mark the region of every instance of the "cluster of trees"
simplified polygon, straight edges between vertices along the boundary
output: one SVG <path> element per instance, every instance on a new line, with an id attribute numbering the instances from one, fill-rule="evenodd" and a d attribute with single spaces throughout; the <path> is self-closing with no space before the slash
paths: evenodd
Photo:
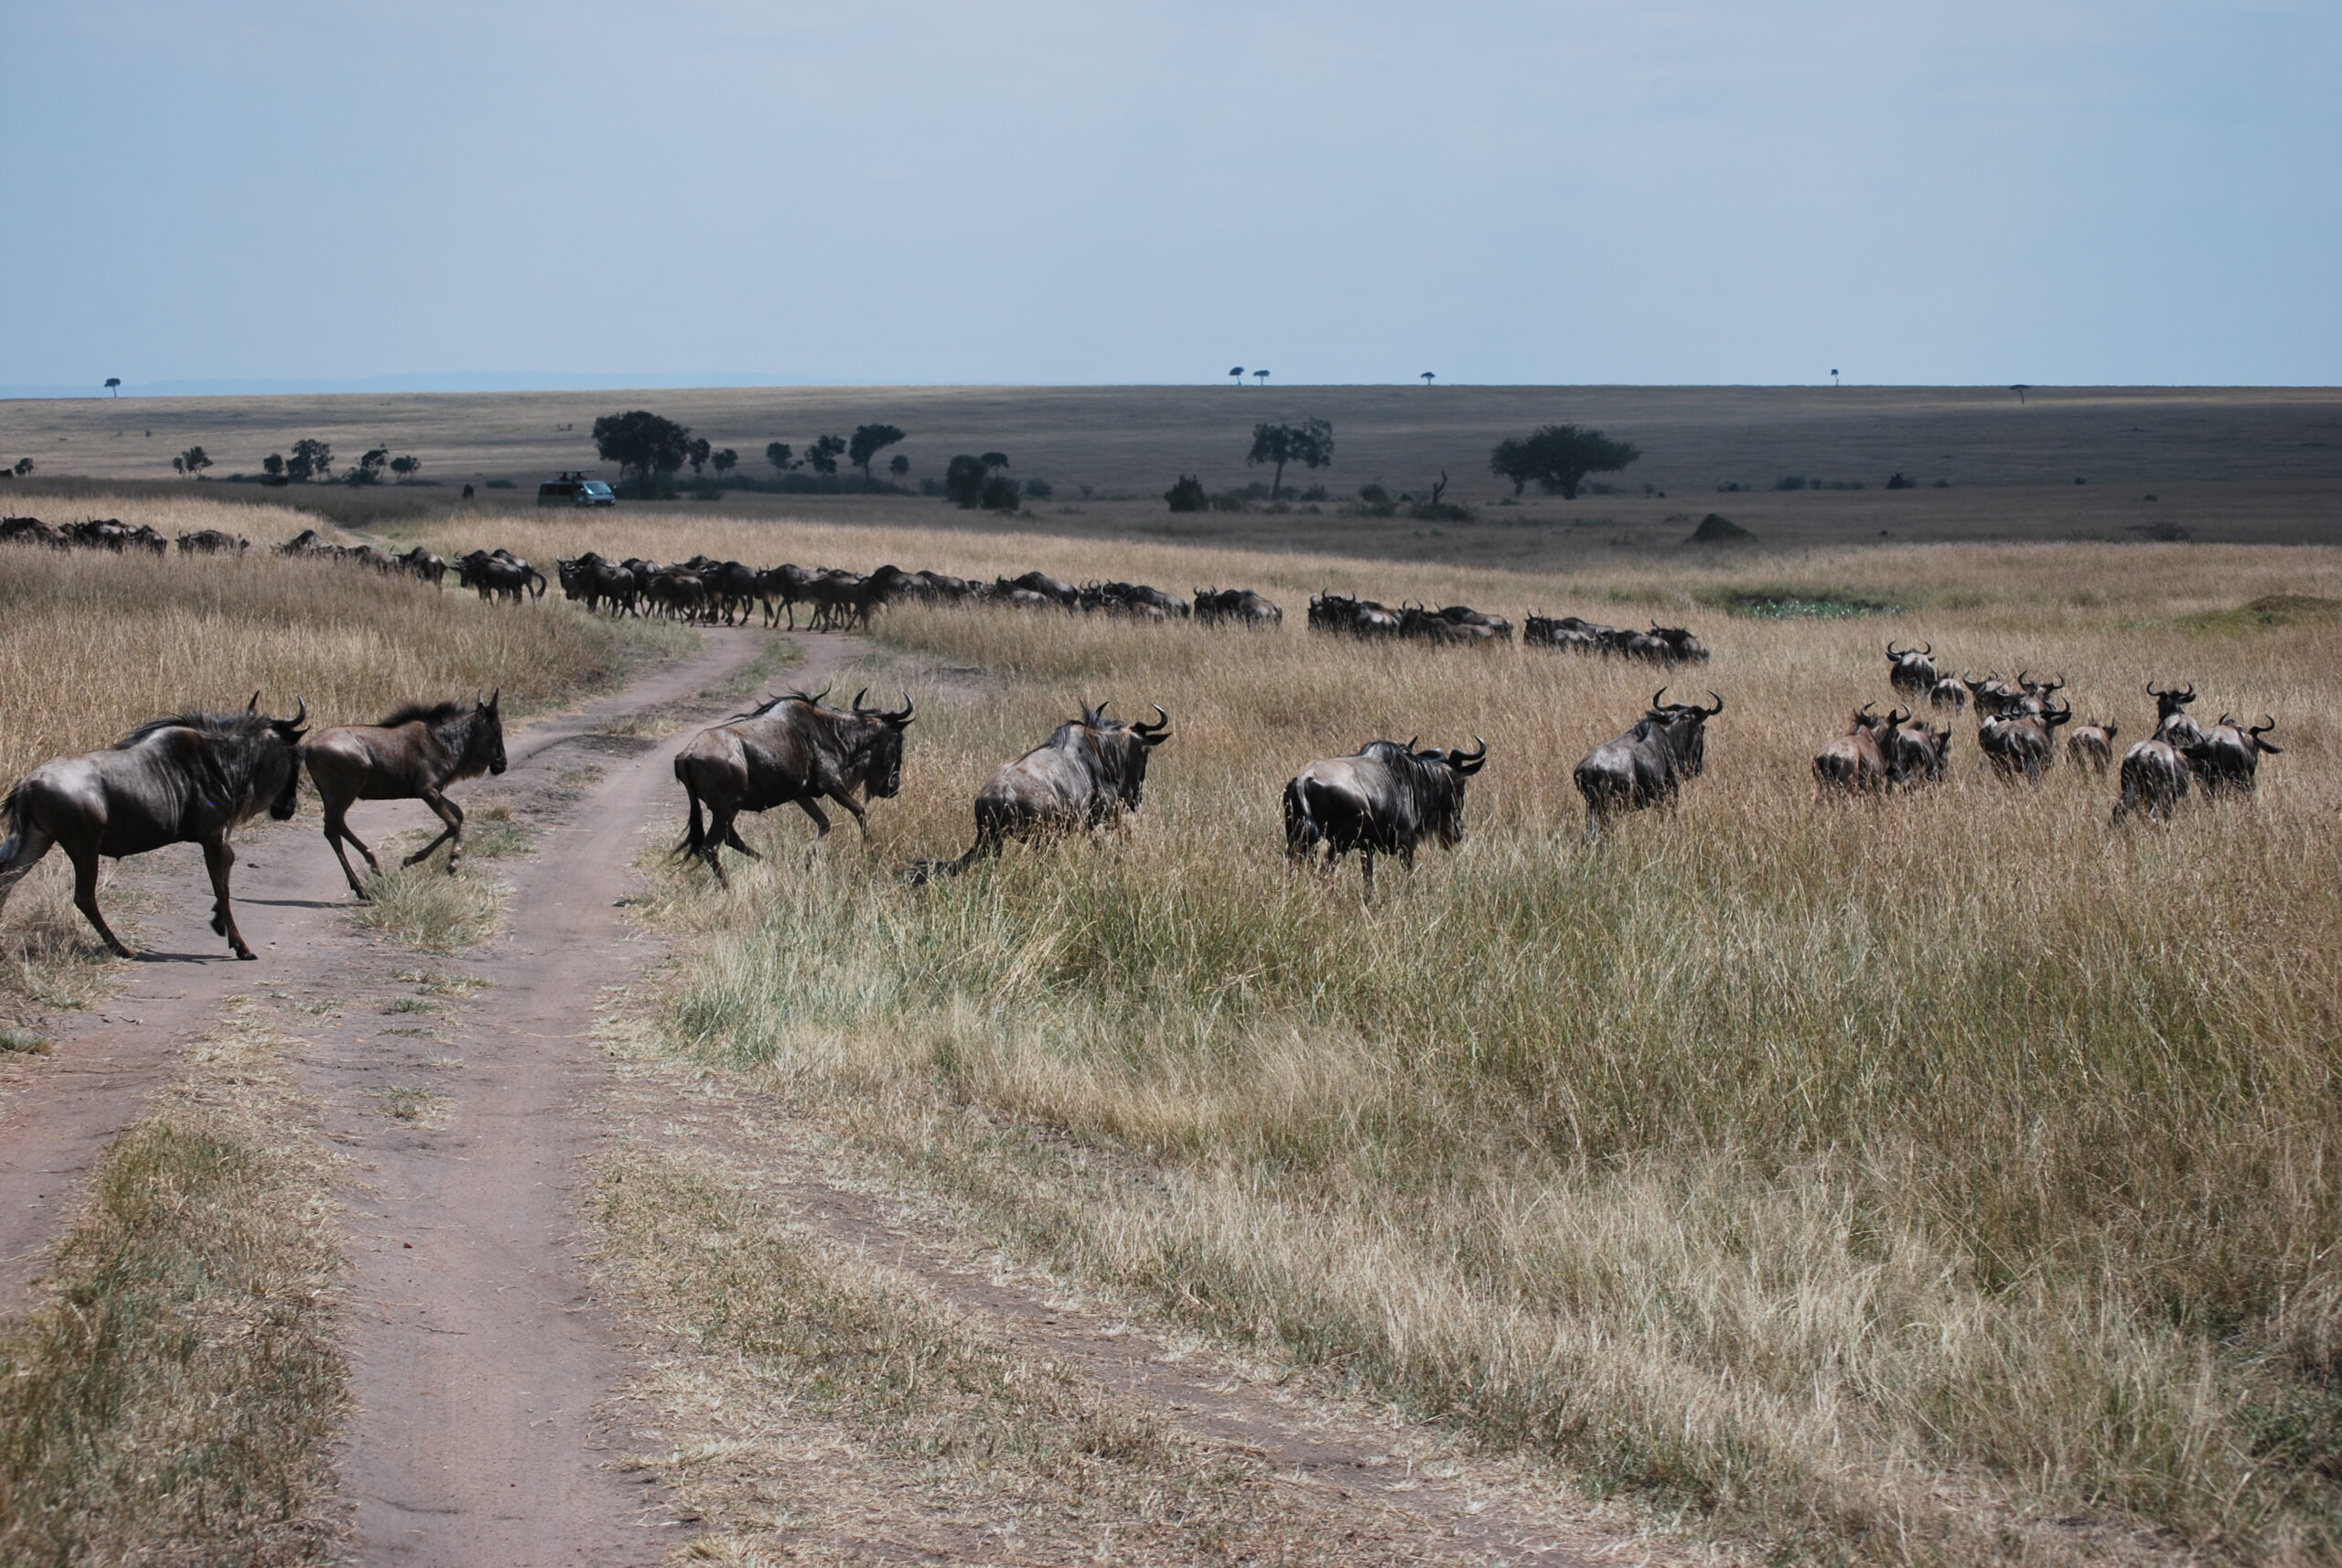
<path id="1" fill-rule="evenodd" d="M 1545 425 L 1529 436 L 1500 441 L 1490 453 L 1489 470 L 1513 482 L 1517 497 L 1531 481 L 1573 500 L 1590 474 L 1620 470 L 1636 461 L 1641 454 L 1634 444 L 1613 440 L 1599 431 L 1572 424 Z"/>
<path id="2" fill-rule="evenodd" d="M 719 483 L 731 475 L 740 463 L 740 454 L 732 447 L 718 448 L 678 423 L 648 411 L 639 410 L 596 418 L 591 431 L 597 452 L 607 461 L 618 465 L 621 488 L 634 493 L 648 493 L 666 484 L 687 465 L 702 483 L 711 468 Z M 905 432 L 888 424 L 868 424 L 857 427 L 850 438 L 824 434 L 800 452 L 790 443 L 777 440 L 767 444 L 763 454 L 779 477 L 803 470 L 823 478 L 835 478 L 842 458 L 861 470 L 865 481 L 872 480 L 872 465 L 880 452 L 905 440 Z M 908 471 L 908 460 L 897 454 L 888 467 L 898 478 Z"/>
<path id="3" fill-rule="evenodd" d="M 945 497 L 963 510 L 978 509 L 1012 513 L 1019 510 L 1023 500 L 1023 486 L 997 471 L 1012 466 L 1004 453 L 991 451 L 979 455 L 957 455 L 950 460 L 943 483 Z"/>
<path id="4" fill-rule="evenodd" d="M 280 484 L 298 482 L 331 482 L 334 478 L 335 459 L 331 444 L 313 437 L 294 442 L 290 454 L 269 454 L 262 462 L 268 482 Z M 379 484 L 386 471 L 403 479 L 413 478 L 424 467 L 422 460 L 410 455 L 393 456 L 387 446 L 376 445 L 362 454 L 356 466 L 347 470 L 340 482 L 355 486 Z M 173 458 L 174 471 L 199 478 L 213 463 L 201 446 L 195 446 Z"/>

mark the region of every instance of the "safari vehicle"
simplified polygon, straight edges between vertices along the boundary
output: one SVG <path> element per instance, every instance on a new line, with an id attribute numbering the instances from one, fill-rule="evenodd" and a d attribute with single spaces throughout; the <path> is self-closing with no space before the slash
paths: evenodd
<path id="1" fill-rule="evenodd" d="M 616 499 L 612 487 L 607 482 L 574 474 L 564 474 L 555 479 L 541 483 L 536 499 L 539 506 L 615 506 Z"/>

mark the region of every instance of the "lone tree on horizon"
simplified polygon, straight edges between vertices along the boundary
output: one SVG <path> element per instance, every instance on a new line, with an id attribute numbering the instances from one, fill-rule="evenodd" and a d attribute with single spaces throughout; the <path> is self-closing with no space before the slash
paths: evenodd
<path id="1" fill-rule="evenodd" d="M 1274 466 L 1270 500 L 1275 501 L 1281 488 L 1282 471 L 1288 462 L 1298 462 L 1313 471 L 1330 463 L 1334 454 L 1333 429 L 1327 421 L 1313 418 L 1297 426 L 1263 422 L 1255 425 L 1253 445 L 1246 459 L 1248 465 L 1269 463 Z"/>
<path id="2" fill-rule="evenodd" d="M 1613 440 L 1596 430 L 1569 424 L 1544 426 L 1528 437 L 1506 439 L 1491 450 L 1490 471 L 1513 481 L 1517 497 L 1532 479 L 1559 492 L 1564 499 L 1574 499 L 1588 474 L 1621 470 L 1639 458 L 1639 450 L 1633 444 Z"/>
<path id="3" fill-rule="evenodd" d="M 1272 372 L 1267 369 L 1257 369 L 1252 372 L 1257 382 L 1263 386 Z"/>
<path id="4" fill-rule="evenodd" d="M 109 377 L 104 381 L 103 385 L 114 397 L 118 398 L 120 386 L 123 384 L 120 377 Z"/>
<path id="5" fill-rule="evenodd" d="M 1234 379 L 1235 384 L 1241 388 L 1242 379 L 1246 372 L 1244 367 L 1240 365 L 1234 367 L 1229 371 L 1229 375 Z"/>
<path id="6" fill-rule="evenodd" d="M 862 471 L 866 482 L 872 479 L 871 464 L 879 452 L 904 440 L 906 432 L 889 424 L 875 423 L 857 426 L 847 447 L 848 461 Z"/>
<path id="7" fill-rule="evenodd" d="M 648 411 L 638 410 L 598 417 L 590 431 L 598 454 L 604 460 L 618 464 L 622 483 L 630 472 L 640 483 L 648 484 L 655 475 L 673 474 L 689 459 L 693 438 L 688 428 Z"/>
<path id="8" fill-rule="evenodd" d="M 1432 385 L 1434 380 L 1434 372 L 1427 371 L 1419 374 L 1420 379 L 1428 386 Z"/>

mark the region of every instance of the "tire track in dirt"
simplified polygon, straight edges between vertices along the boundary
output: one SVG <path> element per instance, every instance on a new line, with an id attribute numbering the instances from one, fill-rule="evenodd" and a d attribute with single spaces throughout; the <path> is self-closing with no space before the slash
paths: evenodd
<path id="1" fill-rule="evenodd" d="M 618 1568 L 659 1561 L 676 1537 L 655 1499 L 608 1463 L 625 1437 L 606 1429 L 600 1408 L 622 1372 L 623 1358 L 578 1266 L 576 1201 L 580 1160 L 599 1131 L 581 1102 L 606 1083 L 608 1069 L 590 1037 L 603 992 L 650 959 L 656 947 L 630 930 L 622 909 L 642 831 L 671 807 L 671 743 L 589 733 L 607 710 L 532 743 L 541 769 L 590 754 L 606 770 L 575 804 L 554 813 L 531 855 L 504 866 L 512 887 L 500 938 L 449 967 L 487 984 L 443 1032 L 387 1034 L 376 1016 L 348 1016 L 313 1055 L 307 1079 L 338 1112 L 336 1137 L 368 1174 L 350 1204 L 351 1347 L 356 1402 L 341 1467 L 360 1560 L 367 1563 Z M 748 637 L 677 671 L 664 691 L 638 688 L 625 695 L 626 711 L 664 708 L 748 660 L 761 643 Z M 808 660 L 790 678 L 815 681 L 853 656 L 842 639 L 803 638 Z"/>

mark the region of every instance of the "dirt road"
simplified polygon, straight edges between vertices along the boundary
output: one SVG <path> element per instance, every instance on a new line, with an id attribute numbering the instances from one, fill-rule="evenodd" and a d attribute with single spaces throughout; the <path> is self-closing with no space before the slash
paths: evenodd
<path id="1" fill-rule="evenodd" d="M 596 1141 L 658 1126 L 756 1150 L 775 1210 L 864 1252 L 881 1252 L 982 1324 L 1011 1355 L 1043 1359 L 1164 1413 L 1190 1437 L 1309 1493 L 1309 1505 L 1361 1542 L 1360 1560 L 1579 1563 L 1626 1547 L 1505 1473 L 1459 1461 L 1423 1474 L 1411 1457 L 1454 1443 L 1369 1412 L 1343 1417 L 1248 1386 L 1228 1364 L 1069 1312 L 1040 1283 L 1011 1284 L 967 1262 L 963 1243 L 914 1230 L 809 1154 L 786 1117 L 659 1074 L 629 1078 L 614 1133 L 611 1066 L 589 1036 L 601 999 L 655 953 L 624 914 L 642 834 L 673 828 L 672 740 L 644 738 L 642 715 L 677 719 L 737 706 L 701 696 L 764 650 L 761 636 L 712 631 L 697 658 L 654 671 L 617 696 L 512 736 L 509 774 L 462 788 L 465 800 L 502 799 L 533 836 L 527 854 L 486 864 L 510 889 L 500 935 L 478 951 L 433 960 L 353 927 L 334 862 L 311 818 L 253 836 L 237 869 L 238 900 L 263 961 L 236 963 L 205 927 L 201 879 L 191 854 L 155 856 L 134 869 L 159 912 L 136 923 L 146 953 L 130 986 L 96 1014 L 59 1026 L 55 1054 L 17 1069 L 0 1109 L 0 1305 L 19 1306 L 91 1163 L 183 1065 L 184 1048 L 237 996 L 265 1000 L 305 1043 L 289 1057 L 346 1171 L 347 1332 L 356 1400 L 339 1458 L 350 1562 L 435 1568 L 621 1568 L 667 1560 L 690 1535 L 646 1472 L 614 1462 L 652 1432 L 674 1433 L 669 1413 L 614 1402 L 642 1355 L 642 1337 L 587 1287 L 582 1176 Z M 816 686 L 859 654 L 849 639 L 808 636 L 789 681 Z M 359 830 L 372 838 L 430 820 L 414 804 L 362 807 Z M 821 1542 L 849 1560 L 893 1554 L 880 1538 Z M 921 1506 L 916 1477 L 895 1483 L 907 1513 Z"/>

